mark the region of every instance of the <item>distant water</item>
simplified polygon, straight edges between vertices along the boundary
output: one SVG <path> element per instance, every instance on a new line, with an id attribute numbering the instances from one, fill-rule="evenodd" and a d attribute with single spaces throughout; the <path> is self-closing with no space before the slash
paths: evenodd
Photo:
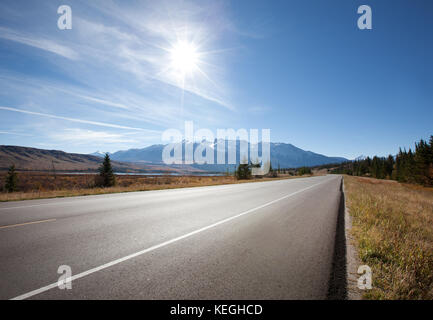
<path id="1" fill-rule="evenodd" d="M 226 174 L 222 173 L 186 173 L 188 174 L 182 173 L 162 173 L 158 172 L 154 173 L 128 173 L 116 172 L 113 174 L 117 175 L 121 175 L 142 176 L 223 176 Z M 69 172 L 67 173 L 57 173 L 60 174 L 83 175 L 93 175 L 98 173 L 94 172 L 96 173 L 82 172 Z"/>
<path id="2" fill-rule="evenodd" d="M 166 175 L 171 176 L 222 176 L 225 174 L 221 173 L 190 173 L 186 174 L 182 173 L 123 173 L 115 172 L 116 175 L 123 175 L 142 176 L 162 176 Z"/>

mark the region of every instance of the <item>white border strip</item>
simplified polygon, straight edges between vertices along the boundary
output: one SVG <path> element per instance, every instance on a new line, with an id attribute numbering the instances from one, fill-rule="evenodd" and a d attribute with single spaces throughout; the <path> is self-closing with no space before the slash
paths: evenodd
<path id="1" fill-rule="evenodd" d="M 88 270 L 73 276 L 70 278 L 70 282 L 115 265 L 160 248 L 192 236 L 228 222 L 263 208 L 307 190 L 329 181 L 327 180 L 302 189 L 282 197 L 241 213 L 196 230 L 186 234 L 148 248 L 124 257 L 115 260 L 94 268 Z M 58 282 L 51 284 L 29 292 L 18 296 L 9 300 L 23 300 L 57 287 L 58 287 Z"/>

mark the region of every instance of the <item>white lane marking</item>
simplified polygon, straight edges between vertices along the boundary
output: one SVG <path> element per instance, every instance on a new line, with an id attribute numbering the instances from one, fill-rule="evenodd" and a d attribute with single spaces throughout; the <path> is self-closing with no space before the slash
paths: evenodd
<path id="1" fill-rule="evenodd" d="M 0 208 L 0 210 L 8 210 L 17 209 L 28 208 L 42 206 L 59 205 L 66 204 L 70 204 L 75 203 L 77 202 L 68 201 L 70 202 L 59 202 L 47 203 L 31 205 L 24 206 L 8 207 Z"/>
<path id="2" fill-rule="evenodd" d="M 79 200 L 90 201 L 100 201 L 115 200 L 119 200 L 114 198 L 108 199 L 102 197 L 103 196 L 115 196 L 121 193 L 113 193 L 111 194 L 103 194 L 91 195 L 94 196 L 102 196 L 98 198 L 76 199 L 75 201 L 63 201 L 59 202 L 45 203 L 30 205 L 22 206 L 8 207 L 0 208 L 0 210 L 6 210 L 19 209 L 35 207 L 44 206 L 61 205 L 65 205 L 76 204 Z M 178 189 L 153 190 L 143 191 L 133 191 L 130 195 L 124 194 L 121 195 L 124 196 L 135 197 L 144 195 L 142 194 L 131 194 L 133 193 L 142 192 L 146 192 L 147 196 L 149 192 L 166 191 L 174 191 L 172 190 L 188 192 L 190 188 L 180 188 Z M 229 189 L 228 187 L 223 189 L 220 189 L 217 191 Z M 217 186 L 205 186 L 208 187 L 219 187 Z M 210 191 L 208 190 L 196 190 L 199 191 Z M 50 200 L 52 199 L 47 199 Z"/>
<path id="3" fill-rule="evenodd" d="M 78 200 L 79 202 L 80 200 L 91 201 L 106 201 L 107 199 L 101 198 L 94 199 L 96 198 L 78 199 L 75 201 L 70 201 L 58 202 L 46 203 L 38 204 L 23 206 L 8 207 L 0 208 L 0 210 L 6 210 L 19 209 L 35 207 L 44 206 L 61 205 L 65 205 L 76 204 Z M 178 190 L 182 190 L 180 189 L 168 189 L 164 190 L 158 190 L 138 191 L 139 192 L 146 192 L 146 196 L 149 192 L 154 191 L 161 191 Z M 91 195 L 94 196 L 108 196 L 117 195 L 120 193 L 113 193 L 111 194 L 107 194 Z M 135 194 L 133 196 L 131 193 L 130 197 L 137 196 L 143 196 Z M 118 200 L 119 199 L 112 198 L 107 200 Z M 123 194 L 121 195 L 123 196 L 127 196 L 129 195 Z M 134 192 L 130 192 L 132 193 L 136 193 L 135 190 Z"/>
<path id="4" fill-rule="evenodd" d="M 125 193 L 114 193 L 89 195 L 94 196 L 99 198 L 90 198 L 80 199 L 78 198 L 84 196 L 77 196 L 75 201 L 65 201 L 45 203 L 30 205 L 10 207 L 6 207 L 0 208 L 0 210 L 7 210 L 28 208 L 35 207 L 43 206 L 62 205 L 76 204 L 79 200 L 92 201 L 107 201 L 106 196 L 115 196 L 120 195 L 124 197 L 134 197 L 143 196 L 143 194 L 136 194 L 139 193 L 145 192 L 147 196 L 151 192 L 176 192 L 184 191 L 182 192 L 195 191 L 210 191 L 208 190 L 198 190 L 199 188 L 218 187 L 222 186 L 226 188 L 220 188 L 216 191 L 231 189 L 229 188 L 234 186 L 230 185 L 215 185 L 213 186 L 196 187 L 188 188 L 178 188 L 158 190 L 137 191 L 129 192 L 129 194 Z M 119 199 L 112 198 L 111 200 L 117 200 Z M 47 199 L 50 200 L 59 200 L 57 199 Z"/>
<path id="5" fill-rule="evenodd" d="M 115 260 L 75 275 L 71 277 L 71 282 L 91 274 L 110 267 L 144 254 L 192 236 L 210 229 L 258 210 L 290 197 L 332 180 L 327 180 L 308 187 L 304 188 L 292 193 L 254 208 L 248 210 L 234 216 L 224 219 L 212 224 L 175 238 L 153 246 L 143 250 Z M 58 282 L 56 282 L 51 284 L 29 292 L 18 296 L 9 300 L 23 300 L 44 292 L 45 292 L 58 286 Z"/>
<path id="6" fill-rule="evenodd" d="M 56 219 L 46 219 L 48 220 L 43 220 L 28 222 L 17 224 L 12 225 L 0 226 L 0 229 L 3 229 L 16 227 L 28 225 L 35 224 L 43 223 L 48 222 L 56 221 Z"/>

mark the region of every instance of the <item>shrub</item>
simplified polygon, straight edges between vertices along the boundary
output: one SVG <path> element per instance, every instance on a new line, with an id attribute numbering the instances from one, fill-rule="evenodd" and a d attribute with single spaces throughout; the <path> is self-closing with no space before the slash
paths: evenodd
<path id="1" fill-rule="evenodd" d="M 251 177 L 251 168 L 250 164 L 246 163 L 247 164 L 240 164 L 237 169 L 235 173 L 236 177 L 238 180 L 245 179 L 250 179 Z"/>

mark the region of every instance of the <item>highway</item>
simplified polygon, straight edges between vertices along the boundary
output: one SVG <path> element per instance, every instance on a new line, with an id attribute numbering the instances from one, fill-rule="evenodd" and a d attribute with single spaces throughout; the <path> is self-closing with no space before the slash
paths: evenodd
<path id="1" fill-rule="evenodd" d="M 332 266 L 340 193 L 341 176 L 326 176 L 215 186 L 65 198 L 0 203 L 0 299 L 279 299 L 326 299 Z M 56 285 L 59 278 L 58 269 L 61 265 L 70 266 L 73 278 L 72 289 L 61 289 Z"/>

